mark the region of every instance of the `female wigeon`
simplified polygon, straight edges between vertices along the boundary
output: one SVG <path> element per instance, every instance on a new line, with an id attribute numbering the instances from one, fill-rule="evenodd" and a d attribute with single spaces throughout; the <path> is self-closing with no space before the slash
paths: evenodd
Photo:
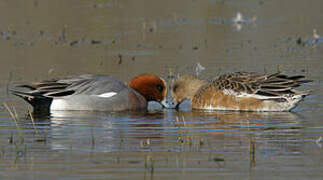
<path id="1" fill-rule="evenodd" d="M 21 97 L 33 106 L 34 112 L 47 112 L 55 110 L 76 110 L 99 111 L 112 111 L 135 110 L 142 110 L 147 108 L 147 101 L 156 101 L 160 103 L 164 106 L 167 105 L 165 102 L 167 91 L 167 85 L 163 79 L 153 74 L 141 74 L 131 79 L 128 86 L 121 81 L 110 76 L 102 75 L 97 75 L 85 74 L 87 75 L 71 76 L 60 79 L 49 80 L 18 86 L 29 89 L 29 91 L 22 91 L 12 90 L 13 94 Z"/>
<path id="2" fill-rule="evenodd" d="M 255 73 L 243 72 L 234 73 L 222 75 L 214 79 L 210 82 L 200 80 L 195 77 L 188 75 L 181 76 L 171 84 L 171 94 L 173 98 L 174 104 L 177 108 L 182 101 L 186 99 L 190 100 L 193 109 L 218 110 L 251 111 L 288 111 L 295 107 L 309 92 L 295 90 L 294 88 L 299 86 L 303 83 L 312 82 L 309 80 L 303 80 L 304 76 L 288 76 L 278 73 L 267 75 Z"/>

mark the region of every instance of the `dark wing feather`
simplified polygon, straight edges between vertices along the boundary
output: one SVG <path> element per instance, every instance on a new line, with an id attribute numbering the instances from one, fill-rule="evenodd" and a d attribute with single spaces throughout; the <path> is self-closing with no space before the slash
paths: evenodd
<path id="1" fill-rule="evenodd" d="M 290 76 L 289 76 L 282 74 L 276 74 L 268 76 L 268 77 L 265 81 L 261 82 L 261 86 L 257 94 L 262 93 L 268 93 L 277 94 L 277 96 L 279 96 L 287 94 L 295 94 L 294 88 L 299 87 L 301 84 L 311 82 L 313 81 L 304 79 L 306 77 L 302 75 Z"/>
<path id="2" fill-rule="evenodd" d="M 286 94 L 292 94 L 296 93 L 293 90 L 294 88 L 299 86 L 303 83 L 311 82 L 311 80 L 306 80 L 304 76 L 300 75 L 294 76 L 288 76 L 283 74 L 277 73 L 269 75 L 260 74 L 251 72 L 238 72 L 234 73 L 228 74 L 223 75 L 212 81 L 212 85 L 216 88 L 221 90 L 225 89 L 229 89 L 239 93 L 257 94 L 259 95 L 272 97 L 275 96 L 280 96 Z"/>
<path id="3" fill-rule="evenodd" d="M 255 73 L 239 72 L 235 72 L 237 73 L 225 74 L 220 76 L 216 79 L 212 81 L 212 85 L 216 88 L 222 90 L 227 89 L 232 90 L 236 92 L 242 92 L 252 94 L 256 92 L 260 87 L 260 82 L 264 81 L 266 78 L 266 76 Z"/>
<path id="4" fill-rule="evenodd" d="M 75 90 L 71 89 L 70 87 L 75 83 L 77 84 L 78 82 L 83 80 L 84 82 L 84 79 L 80 78 L 75 78 L 71 76 L 64 79 L 57 79 L 47 80 L 39 82 L 34 82 L 29 84 L 19 85 L 16 87 L 26 88 L 30 90 L 31 91 L 26 92 L 20 91 L 12 91 L 14 94 L 25 98 L 29 98 L 33 97 L 40 98 L 46 98 L 59 97 L 71 95 L 75 93 Z"/>
<path id="5" fill-rule="evenodd" d="M 81 94 L 94 95 L 101 94 L 107 92 L 118 92 L 127 86 L 121 81 L 117 80 L 113 77 L 102 75 L 98 75 L 84 74 L 86 75 L 74 76 L 70 76 L 66 78 L 60 79 L 56 79 L 43 81 L 29 84 L 17 86 L 17 87 L 21 87 L 29 89 L 30 91 L 21 93 L 20 96 L 26 96 L 37 97 L 48 97 L 48 98 L 69 96 L 75 94 Z M 17 96 L 20 91 L 14 91 Z"/>
<path id="6" fill-rule="evenodd" d="M 41 97 L 39 96 L 50 97 L 56 97 L 56 93 L 58 96 L 62 96 L 63 94 L 67 95 L 68 94 L 69 95 L 74 94 L 69 90 L 67 90 L 67 87 L 71 85 L 70 84 L 64 83 L 60 83 L 56 82 L 59 80 L 52 80 L 48 81 L 45 81 L 22 85 L 16 86 L 19 87 L 26 88 L 30 90 L 29 92 L 24 92 L 19 95 L 25 95 L 34 96 Z M 19 93 L 21 91 L 15 91 L 15 94 Z"/>

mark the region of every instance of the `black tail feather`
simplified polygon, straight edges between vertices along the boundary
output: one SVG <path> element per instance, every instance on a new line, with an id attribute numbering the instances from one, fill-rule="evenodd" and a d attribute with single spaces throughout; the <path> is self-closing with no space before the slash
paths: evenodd
<path id="1" fill-rule="evenodd" d="M 35 112 L 49 112 L 49 109 L 52 102 L 52 98 L 43 96 L 40 96 L 39 94 L 24 92 L 12 90 L 10 90 L 12 94 L 13 94 L 17 96 L 22 98 L 23 99 L 31 105 L 32 105 L 34 113 Z"/>

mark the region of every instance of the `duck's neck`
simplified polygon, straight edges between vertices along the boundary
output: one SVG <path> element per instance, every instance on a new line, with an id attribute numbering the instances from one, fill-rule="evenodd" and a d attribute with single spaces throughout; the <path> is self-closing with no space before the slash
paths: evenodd
<path id="1" fill-rule="evenodd" d="M 187 99 L 192 99 L 194 96 L 202 86 L 206 84 L 206 82 L 197 78 L 193 76 L 183 76 L 179 78 L 180 80 L 178 81 L 180 85 L 181 83 L 183 87 L 184 88 L 179 90 L 184 91 L 179 93 L 180 94 L 181 94 Z"/>
<path id="2" fill-rule="evenodd" d="M 194 96 L 202 86 L 206 84 L 206 82 L 202 80 L 196 78 L 192 79 L 189 83 L 188 88 L 188 92 L 187 90 L 188 94 L 187 95 L 188 99 L 192 99 Z"/>

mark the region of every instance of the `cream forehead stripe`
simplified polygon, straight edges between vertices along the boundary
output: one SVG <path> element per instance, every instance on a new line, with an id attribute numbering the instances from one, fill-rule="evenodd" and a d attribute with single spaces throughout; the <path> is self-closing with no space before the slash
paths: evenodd
<path id="1" fill-rule="evenodd" d="M 118 93 L 114 92 L 109 92 L 101 94 L 97 95 L 94 96 L 96 96 L 104 98 L 109 98 L 116 95 Z"/>

